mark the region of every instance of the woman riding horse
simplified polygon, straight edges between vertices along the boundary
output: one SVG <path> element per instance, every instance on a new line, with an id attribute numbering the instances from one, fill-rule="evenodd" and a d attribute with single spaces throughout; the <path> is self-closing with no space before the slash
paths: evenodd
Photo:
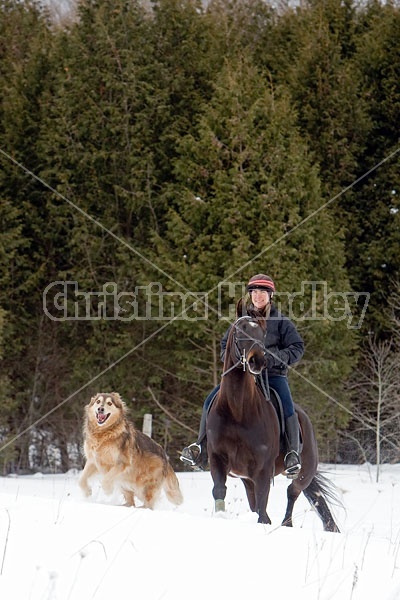
<path id="1" fill-rule="evenodd" d="M 256 313 L 267 320 L 267 325 L 264 343 L 266 350 L 266 367 L 260 375 L 265 388 L 271 388 L 276 391 L 281 400 L 284 414 L 287 445 L 287 450 L 284 460 L 286 476 L 291 479 L 296 479 L 301 468 L 300 459 L 299 426 L 298 418 L 295 411 L 288 381 L 288 367 L 300 360 L 304 352 L 304 342 L 290 319 L 281 314 L 279 310 L 273 305 L 273 297 L 275 290 L 275 285 L 272 279 L 264 274 L 257 274 L 248 281 L 247 290 L 249 294 L 248 311 Z M 206 417 L 210 406 L 220 387 L 220 383 L 209 395 L 204 403 L 197 442 L 183 449 L 180 458 L 182 462 L 196 468 L 204 468 L 207 464 Z M 221 358 L 224 360 L 226 346 L 231 326 L 225 334 L 221 341 Z"/>

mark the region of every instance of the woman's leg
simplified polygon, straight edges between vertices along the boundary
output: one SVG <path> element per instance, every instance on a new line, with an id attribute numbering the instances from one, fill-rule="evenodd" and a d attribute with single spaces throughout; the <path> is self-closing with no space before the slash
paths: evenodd
<path id="1" fill-rule="evenodd" d="M 285 429 L 287 444 L 287 452 L 284 460 L 285 464 L 286 474 L 289 478 L 296 478 L 301 468 L 300 457 L 300 445 L 299 424 L 297 415 L 294 409 L 294 405 L 289 386 L 287 377 L 283 376 L 270 376 L 268 379 L 269 386 L 276 391 L 281 399 L 285 420 Z"/>
<path id="2" fill-rule="evenodd" d="M 200 466 L 205 467 L 208 460 L 207 453 L 206 424 L 207 414 L 209 409 L 216 394 L 219 391 L 220 385 L 219 383 L 210 393 L 206 398 L 204 402 L 202 412 L 197 440 L 196 442 L 191 444 L 183 449 L 180 458 L 181 461 L 192 466 Z"/>
<path id="3" fill-rule="evenodd" d="M 268 383 L 270 387 L 276 391 L 281 399 L 285 420 L 294 414 L 294 406 L 292 397 L 287 377 L 278 375 L 273 375 L 268 377 Z"/>
<path id="4" fill-rule="evenodd" d="M 200 445 L 206 435 L 206 421 L 208 412 L 214 398 L 216 394 L 220 388 L 220 384 L 218 384 L 210 393 L 205 400 L 203 406 L 198 435 L 197 442 Z"/>

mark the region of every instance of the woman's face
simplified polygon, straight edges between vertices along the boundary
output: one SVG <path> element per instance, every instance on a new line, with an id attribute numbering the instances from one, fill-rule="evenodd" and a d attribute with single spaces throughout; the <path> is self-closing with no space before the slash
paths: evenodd
<path id="1" fill-rule="evenodd" d="M 257 289 L 250 292 L 253 305 L 259 310 L 263 310 L 266 306 L 270 301 L 270 297 L 268 291 L 260 289 Z"/>

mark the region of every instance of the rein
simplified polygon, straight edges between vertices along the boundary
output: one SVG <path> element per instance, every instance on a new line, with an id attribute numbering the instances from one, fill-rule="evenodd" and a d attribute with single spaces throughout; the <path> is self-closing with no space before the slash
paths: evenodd
<path id="1" fill-rule="evenodd" d="M 239 322 L 243 320 L 251 320 L 250 316 L 246 315 L 246 316 L 241 317 L 235 322 L 233 326 L 234 330 L 232 335 L 235 346 L 235 356 L 237 359 L 236 363 L 228 369 L 222 373 L 221 377 L 223 377 L 233 370 L 237 368 L 241 365 L 244 372 L 246 370 L 248 363 L 246 356 L 246 352 L 245 348 L 242 355 L 238 344 L 239 341 L 247 340 L 251 340 L 253 343 L 247 352 L 250 352 L 254 346 L 258 346 L 262 348 L 265 355 L 265 348 L 264 344 L 247 334 L 241 330 L 242 335 L 243 337 L 237 337 L 236 334 Z"/>
<path id="2" fill-rule="evenodd" d="M 233 370 L 234 369 L 238 367 L 239 365 L 244 364 L 243 365 L 243 370 L 245 370 L 247 361 L 243 364 L 243 359 L 243 357 L 242 356 L 238 361 L 227 370 L 222 373 L 221 377 L 223 377 Z"/>

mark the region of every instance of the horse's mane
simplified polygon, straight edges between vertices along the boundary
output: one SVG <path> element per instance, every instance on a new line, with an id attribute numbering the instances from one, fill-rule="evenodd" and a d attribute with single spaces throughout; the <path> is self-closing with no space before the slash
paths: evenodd
<path id="1" fill-rule="evenodd" d="M 266 322 L 266 318 L 267 320 L 269 313 L 269 309 L 267 312 L 267 316 L 253 306 L 246 303 L 244 298 L 240 298 L 237 304 L 236 309 L 236 313 L 237 319 L 244 316 L 248 316 L 257 320 L 259 324 L 265 328 Z"/>
<path id="2" fill-rule="evenodd" d="M 257 320 L 258 324 L 265 330 L 266 324 L 266 316 L 256 308 L 247 304 L 246 303 L 244 298 L 240 298 L 237 303 L 236 310 L 236 320 L 247 316 Z M 232 362 L 230 355 L 230 349 L 233 343 L 233 341 L 235 330 L 234 323 L 230 329 L 227 340 L 225 357 L 224 364 L 226 367 L 228 362 Z"/>

